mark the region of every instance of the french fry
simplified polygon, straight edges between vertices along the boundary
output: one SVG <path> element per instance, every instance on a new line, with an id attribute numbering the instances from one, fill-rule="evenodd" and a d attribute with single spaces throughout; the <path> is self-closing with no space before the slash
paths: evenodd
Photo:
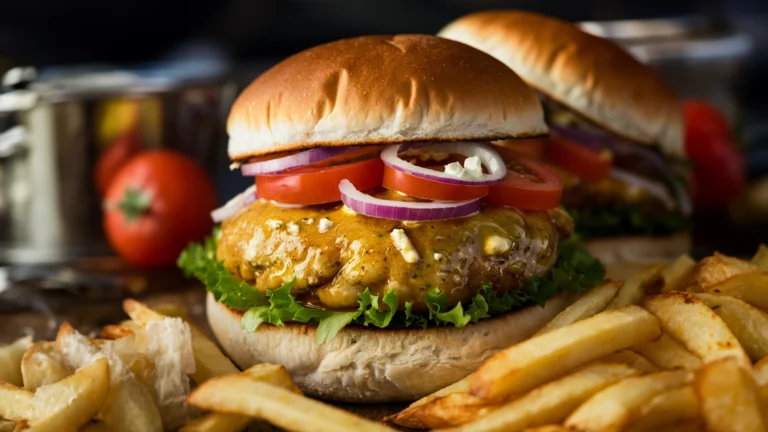
<path id="1" fill-rule="evenodd" d="M 655 432 L 658 428 L 701 419 L 701 414 L 697 398 L 692 386 L 688 385 L 683 387 L 677 388 L 658 395 L 636 413 L 632 415 L 632 420 L 627 429 L 628 432 Z"/>
<path id="2" fill-rule="evenodd" d="M 418 406 L 406 409 L 384 420 L 409 428 L 418 429 L 429 429 L 446 428 L 461 425 L 482 417 L 493 411 L 498 406 L 490 405 L 482 399 L 465 393 L 452 393 Z"/>
<path id="3" fill-rule="evenodd" d="M 664 426 L 658 428 L 653 431 L 655 432 L 699 432 L 706 431 L 706 425 L 701 421 L 690 421 L 692 422 L 687 422 Z"/>
<path id="4" fill-rule="evenodd" d="M 572 430 L 564 426 L 560 425 L 546 425 L 532 428 L 528 428 L 523 431 L 525 432 L 573 432 Z"/>
<path id="5" fill-rule="evenodd" d="M 243 430 L 253 419 L 243 415 L 212 412 L 189 423 L 180 429 L 179 432 L 233 432 Z M 244 371 L 240 374 L 251 379 L 280 387 L 298 394 L 303 394 L 295 384 L 284 366 L 265 363 L 263 364 L 258 364 Z"/>
<path id="6" fill-rule="evenodd" d="M 655 365 L 662 369 L 685 369 L 692 370 L 696 369 L 702 365 L 701 359 L 689 351 L 668 335 L 665 332 L 659 339 L 633 348 L 633 350 L 641 355 Z"/>
<path id="7" fill-rule="evenodd" d="M 88 422 L 101 408 L 108 392 L 110 383 L 108 362 L 106 358 L 100 358 L 89 365 L 78 370 L 72 375 L 58 382 L 38 388 L 35 392 L 33 402 L 36 407 L 37 416 L 29 420 L 29 431 L 75 431 Z"/>
<path id="8" fill-rule="evenodd" d="M 697 264 L 690 281 L 689 290 L 693 292 L 705 292 L 714 286 L 736 276 L 741 275 L 761 272 L 760 268 L 754 264 L 737 258 L 731 257 L 716 252 L 711 256 L 704 258 Z"/>
<path id="9" fill-rule="evenodd" d="M 664 331 L 682 343 L 687 349 L 707 363 L 728 357 L 736 358 L 746 367 L 752 366 L 748 356 L 726 324 L 706 305 L 691 294 L 678 292 L 648 297 L 641 305 L 658 318 Z"/>
<path id="10" fill-rule="evenodd" d="M 0 418 L 11 420 L 15 422 L 24 421 L 34 417 L 36 408 L 33 399 L 35 395 L 31 392 L 6 383 L 0 383 Z"/>
<path id="11" fill-rule="evenodd" d="M 154 400 L 148 390 L 133 377 L 128 377 L 113 385 L 108 394 L 103 407 L 96 417 L 104 423 L 108 430 L 115 432 L 146 431 L 163 431 L 162 419 Z"/>
<path id="12" fill-rule="evenodd" d="M 755 254 L 751 260 L 751 263 L 759 267 L 764 271 L 768 271 L 768 248 L 765 244 L 761 244 L 758 249 L 758 250 Z"/>
<path id="13" fill-rule="evenodd" d="M 562 422 L 573 410 L 594 394 L 622 379 L 638 375 L 641 372 L 622 364 L 594 364 L 576 371 L 571 374 L 537 388 L 521 397 L 499 407 L 491 413 L 473 422 L 450 430 L 452 432 L 470 432 L 521 431 L 526 428 Z"/>
<path id="14" fill-rule="evenodd" d="M 619 309 L 626 306 L 640 303 L 646 294 L 646 286 L 656 278 L 661 279 L 659 273 L 665 266 L 662 264 L 652 266 L 629 277 L 624 283 L 613 300 L 607 305 L 606 310 L 610 310 Z"/>
<path id="15" fill-rule="evenodd" d="M 738 360 L 730 358 L 707 364 L 696 372 L 694 382 L 694 389 L 699 400 L 702 414 L 707 425 L 707 430 L 713 432 L 752 431 L 766 431 L 766 422 L 760 413 L 762 409 L 757 386 L 750 372 L 744 369 Z"/>
<path id="16" fill-rule="evenodd" d="M 23 385 L 21 370 L 21 361 L 25 352 L 31 344 L 32 340 L 31 336 L 18 339 L 9 345 L 0 347 L 0 381 L 8 383 L 18 387 Z"/>
<path id="17" fill-rule="evenodd" d="M 768 272 L 762 272 L 758 273 L 750 273 L 738 275 L 724 281 L 724 282 L 708 287 L 703 291 L 708 293 L 725 295 L 735 297 L 744 301 L 760 309 L 765 312 L 768 312 Z"/>
<path id="18" fill-rule="evenodd" d="M 134 329 L 121 325 L 107 325 L 101 329 L 100 334 L 103 338 L 111 340 L 118 339 L 128 336 L 132 335 L 134 333 Z"/>
<path id="19" fill-rule="evenodd" d="M 0 432 L 15 432 L 15 431 L 17 427 L 17 423 L 13 421 L 5 420 L 0 419 Z"/>
<path id="20" fill-rule="evenodd" d="M 104 423 L 100 422 L 91 422 L 86 425 L 82 428 L 81 428 L 79 432 L 111 432 L 108 428 Z"/>
<path id="21" fill-rule="evenodd" d="M 763 387 L 768 385 L 768 356 L 763 358 L 754 365 L 753 370 L 753 374 L 756 381 L 759 386 Z"/>
<path id="22" fill-rule="evenodd" d="M 272 424 L 288 430 L 310 432 L 336 431 L 341 432 L 376 431 L 392 431 L 392 429 L 380 423 L 370 421 L 279 387 L 255 381 L 247 377 L 235 375 L 210 379 L 196 388 L 187 399 L 188 403 L 201 409 L 243 415 L 266 420 Z"/>
<path id="23" fill-rule="evenodd" d="M 604 363 L 615 363 L 624 364 L 638 370 L 643 373 L 659 372 L 659 368 L 653 364 L 641 355 L 631 350 L 628 349 L 607 355 L 597 360 L 597 362 Z"/>
<path id="24" fill-rule="evenodd" d="M 723 320 L 739 341 L 751 359 L 755 362 L 768 355 L 768 315 L 741 300 L 728 296 L 700 293 L 695 296 L 712 309 Z"/>
<path id="25" fill-rule="evenodd" d="M 189 322 L 193 351 L 196 365 L 196 369 L 195 373 L 191 375 L 192 379 L 199 384 L 213 377 L 229 375 L 240 373 L 237 368 L 219 349 L 214 342 L 207 338 L 202 331 Z M 144 326 L 150 321 L 163 320 L 165 316 L 154 311 L 143 304 L 131 299 L 126 299 L 123 304 L 125 312 L 139 325 Z"/>
<path id="26" fill-rule="evenodd" d="M 677 291 L 681 290 L 694 271 L 696 263 L 689 255 L 685 254 L 679 257 L 673 262 L 665 267 L 659 272 L 659 276 L 661 283 L 659 290 L 660 293 L 667 293 L 673 291 Z"/>
<path id="27" fill-rule="evenodd" d="M 584 432 L 613 431 L 621 430 L 628 422 L 632 413 L 640 409 L 652 399 L 661 393 L 686 385 L 689 379 L 689 371 L 662 371 L 638 377 L 626 378 L 594 395 L 567 418 L 565 425 Z"/>
<path id="28" fill-rule="evenodd" d="M 520 395 L 550 380 L 564 375 L 578 367 L 600 358 L 608 354 L 651 341 L 659 337 L 661 332 L 658 321 L 655 317 L 640 307 L 631 305 L 618 310 L 605 312 L 564 327 L 527 340 L 497 353 L 485 362 L 478 370 L 471 385 L 470 394 L 492 401 L 501 401 L 509 397 Z"/>
<path id="29" fill-rule="evenodd" d="M 28 390 L 33 391 L 39 387 L 57 382 L 67 377 L 73 372 L 67 368 L 61 360 L 55 342 L 41 341 L 33 344 L 26 350 L 22 358 L 21 365 L 21 371 L 23 379 L 24 388 Z"/>
<path id="30" fill-rule="evenodd" d="M 573 323 L 592 316 L 604 310 L 609 303 L 613 300 L 622 284 L 615 281 L 608 281 L 593 288 L 584 294 L 577 300 L 557 315 L 536 334 L 543 334 L 558 328 L 564 327 Z"/>
<path id="31" fill-rule="evenodd" d="M 408 408 L 412 408 L 442 397 L 449 395 L 449 394 L 462 392 L 467 393 L 470 389 L 471 383 L 474 378 L 474 374 L 471 374 L 466 377 L 448 386 L 422 398 L 412 403 Z"/>

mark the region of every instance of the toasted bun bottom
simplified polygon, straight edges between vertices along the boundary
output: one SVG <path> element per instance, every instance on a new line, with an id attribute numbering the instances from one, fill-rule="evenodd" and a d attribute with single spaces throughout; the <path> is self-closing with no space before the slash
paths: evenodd
<path id="1" fill-rule="evenodd" d="M 601 261 L 605 265 L 608 278 L 622 280 L 643 269 L 652 265 L 669 262 L 677 258 L 681 255 L 691 251 L 692 243 L 690 234 L 685 233 L 668 236 L 640 236 L 599 238 L 586 241 L 586 245 L 591 254 Z"/>
<path id="2" fill-rule="evenodd" d="M 300 389 L 310 396 L 342 402 L 380 402 L 411 401 L 432 393 L 463 378 L 478 368 L 483 361 L 496 352 L 530 337 L 567 306 L 569 297 L 563 294 L 548 300 L 544 308 L 533 307 L 459 328 L 400 329 L 392 330 L 349 326 L 341 330 L 332 342 L 320 345 L 314 342 L 315 326 L 291 323 L 281 327 L 263 324 L 256 332 L 250 333 L 242 329 L 241 321 L 242 314 L 216 302 L 209 292 L 207 300 L 207 316 L 213 332 L 229 356 L 243 369 L 262 362 L 281 364 L 285 366 Z"/>

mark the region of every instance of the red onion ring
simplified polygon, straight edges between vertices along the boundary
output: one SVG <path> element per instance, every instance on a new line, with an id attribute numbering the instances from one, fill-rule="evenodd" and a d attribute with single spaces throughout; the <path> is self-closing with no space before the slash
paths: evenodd
<path id="1" fill-rule="evenodd" d="M 258 196 L 256 186 L 252 185 L 244 191 L 233 198 L 221 207 L 216 209 L 211 212 L 211 217 L 216 224 L 231 217 L 257 200 Z"/>
<path id="2" fill-rule="evenodd" d="M 357 213 L 372 217 L 402 221 L 420 221 L 450 219 L 468 216 L 480 210 L 481 204 L 479 200 L 447 203 L 429 202 L 407 202 L 386 200 L 373 197 L 357 190 L 352 183 L 345 179 L 341 181 L 339 185 L 342 201 L 346 206 Z"/>
<path id="3" fill-rule="evenodd" d="M 320 162 L 333 157 L 359 149 L 361 147 L 318 147 L 280 158 L 256 162 L 250 162 L 241 166 L 241 173 L 245 176 L 279 174 L 292 169 L 298 168 Z"/>
<path id="4" fill-rule="evenodd" d="M 674 199 L 666 187 L 660 184 L 646 178 L 625 170 L 616 168 L 613 168 L 610 173 L 610 177 L 617 179 L 628 185 L 634 186 L 646 191 L 650 195 L 655 197 L 669 210 L 674 209 L 676 204 Z"/>
<path id="5" fill-rule="evenodd" d="M 475 186 L 484 186 L 503 182 L 507 171 L 504 161 L 490 145 L 476 142 L 449 142 L 437 144 L 424 145 L 405 144 L 389 146 L 382 151 L 381 158 L 386 165 L 399 171 L 418 177 L 447 184 Z M 458 154 L 468 157 L 478 157 L 482 165 L 490 172 L 475 179 L 468 179 L 458 178 L 451 174 L 417 166 L 402 159 L 398 156 L 399 152 L 408 148 L 417 148 L 424 151 L 437 150 L 442 152 Z"/>

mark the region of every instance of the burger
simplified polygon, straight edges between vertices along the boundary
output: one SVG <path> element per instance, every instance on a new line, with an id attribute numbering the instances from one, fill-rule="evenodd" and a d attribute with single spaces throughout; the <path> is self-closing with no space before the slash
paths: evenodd
<path id="1" fill-rule="evenodd" d="M 530 336 L 568 304 L 569 292 L 580 292 L 603 280 L 603 266 L 570 239 L 574 223 L 559 205 L 563 183 L 552 169 L 536 161 L 497 151 L 488 142 L 539 136 L 547 132 L 542 107 L 531 88 L 500 61 L 467 45 L 429 35 L 362 36 L 321 45 L 291 56 L 257 78 L 234 102 L 228 120 L 229 156 L 241 173 L 254 178 L 254 185 L 212 213 L 220 228 L 202 244 L 191 244 L 179 259 L 179 266 L 208 287 L 207 314 L 213 332 L 229 356 L 243 369 L 261 361 L 283 364 L 304 393 L 324 399 L 353 402 L 411 401 L 465 377 L 496 351 Z"/>
<path id="2" fill-rule="evenodd" d="M 691 207 L 686 184 L 688 170 L 684 152 L 684 118 L 681 102 L 675 94 L 654 72 L 611 41 L 588 34 L 573 24 L 533 13 L 511 11 L 501 12 L 472 13 L 449 24 L 438 34 L 442 37 L 461 42 L 489 53 L 506 64 L 536 90 L 544 106 L 546 119 L 551 129 L 550 138 L 522 143 L 509 142 L 499 143 L 544 158 L 560 169 L 565 181 L 563 204 L 575 221 L 577 232 L 586 242 L 591 252 L 606 264 L 640 265 L 672 259 L 691 250 L 688 220 Z"/>

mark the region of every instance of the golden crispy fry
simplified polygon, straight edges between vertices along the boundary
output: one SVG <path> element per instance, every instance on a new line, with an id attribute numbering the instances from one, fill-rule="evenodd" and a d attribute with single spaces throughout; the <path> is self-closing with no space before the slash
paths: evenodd
<path id="1" fill-rule="evenodd" d="M 243 430 L 254 419 L 242 415 L 213 412 L 189 423 L 180 429 L 180 432 L 202 432 L 206 431 L 215 432 L 231 432 Z M 298 394 L 303 394 L 293 381 L 285 367 L 281 365 L 265 363 L 258 364 L 242 372 L 241 375 L 257 381 L 280 387 Z"/>
<path id="2" fill-rule="evenodd" d="M 13 421 L 0 419 L 0 432 L 15 432 L 17 427 L 17 423 Z"/>
<path id="3" fill-rule="evenodd" d="M 756 381 L 759 386 L 768 386 L 768 355 L 759 361 L 754 365 L 753 372 Z"/>
<path id="4" fill-rule="evenodd" d="M 543 334 L 558 328 L 564 327 L 573 323 L 592 316 L 600 312 L 613 300 L 622 284 L 615 281 L 609 281 L 593 288 L 561 312 L 542 328 L 537 334 Z"/>
<path id="5" fill-rule="evenodd" d="M 627 378 L 601 391 L 593 396 L 568 417 L 565 424 L 584 432 L 617 431 L 622 429 L 630 419 L 631 414 L 641 408 L 659 394 L 686 385 L 689 380 L 689 372 L 680 370 L 658 372 L 638 377 Z"/>
<path id="6" fill-rule="evenodd" d="M 602 363 L 615 363 L 624 364 L 638 370 L 643 373 L 659 372 L 659 368 L 650 362 L 643 356 L 631 350 L 628 349 L 607 355 L 596 361 Z"/>
<path id="7" fill-rule="evenodd" d="M 196 383 L 201 383 L 212 377 L 230 375 L 240 373 L 237 368 L 218 348 L 215 343 L 206 337 L 203 332 L 191 323 L 187 322 L 190 327 L 193 351 L 196 365 L 196 372 L 190 376 Z M 143 304 L 132 299 L 124 300 L 123 306 L 126 313 L 139 325 L 144 326 L 150 321 L 163 320 L 165 316 L 154 311 Z"/>
<path id="8" fill-rule="evenodd" d="M 606 308 L 606 310 L 612 310 L 621 308 L 628 305 L 637 304 L 646 296 L 646 287 L 651 284 L 654 280 L 662 281 L 659 273 L 665 266 L 661 264 L 652 266 L 635 274 L 627 279 L 619 290 L 615 297 Z"/>
<path id="9" fill-rule="evenodd" d="M 415 407 L 448 395 L 454 393 L 464 392 L 465 393 L 469 391 L 471 383 L 474 378 L 474 374 L 471 374 L 466 377 L 448 386 L 422 398 L 412 403 L 409 408 Z"/>
<path id="10" fill-rule="evenodd" d="M 664 293 L 681 290 L 687 283 L 694 271 L 696 263 L 689 255 L 686 254 L 681 256 L 673 262 L 662 269 L 659 273 L 659 278 L 660 286 L 656 286 L 656 290 L 650 289 L 649 293 L 659 292 Z"/>
<path id="11" fill-rule="evenodd" d="M 384 420 L 409 428 L 418 429 L 425 429 L 446 428 L 461 425 L 483 417 L 498 407 L 489 404 L 484 400 L 466 393 L 452 393 L 418 406 L 406 409 Z"/>
<path id="12" fill-rule="evenodd" d="M 56 383 L 38 388 L 35 392 L 33 402 L 36 407 L 36 417 L 29 420 L 29 431 L 75 431 L 87 423 L 100 409 L 104 403 L 110 384 L 108 362 L 106 358 L 100 358 L 89 365 L 78 370 L 72 375 Z"/>
<path id="13" fill-rule="evenodd" d="M 128 336 L 132 335 L 134 333 L 134 329 L 121 325 L 107 325 L 101 329 L 100 334 L 103 338 L 111 340 L 118 339 Z"/>
<path id="14" fill-rule="evenodd" d="M 735 297 L 744 301 L 760 309 L 765 312 L 768 312 L 768 272 L 760 272 L 737 275 L 718 284 L 710 286 L 703 291 L 708 293 L 725 295 Z"/>
<path id="15" fill-rule="evenodd" d="M 768 271 L 768 248 L 765 244 L 761 244 L 758 249 L 758 250 L 755 254 L 751 260 L 751 263 L 759 267 L 764 271 Z"/>
<path id="16" fill-rule="evenodd" d="M 622 364 L 593 364 L 576 371 L 571 374 L 537 388 L 521 397 L 499 407 L 495 411 L 476 421 L 450 430 L 454 432 L 462 431 L 466 432 L 479 431 L 485 432 L 506 431 L 512 432 L 526 429 L 524 428 L 561 422 L 577 407 L 594 394 L 622 379 L 638 375 L 640 372 Z"/>
<path id="17" fill-rule="evenodd" d="M 573 430 L 567 427 L 560 425 L 547 425 L 531 428 L 526 428 L 523 432 L 573 432 Z"/>
<path id="18" fill-rule="evenodd" d="M 692 386 L 688 385 L 658 395 L 636 413 L 632 417 L 631 423 L 626 430 L 629 432 L 655 432 L 659 427 L 670 426 L 690 421 L 696 421 L 701 419 L 699 404 Z"/>
<path id="19" fill-rule="evenodd" d="M 713 310 L 722 319 L 734 334 L 752 360 L 757 361 L 768 354 L 768 315 L 756 308 L 741 300 L 728 296 L 700 293 L 695 296 Z"/>
<path id="20" fill-rule="evenodd" d="M 652 363 L 662 369 L 685 369 L 694 370 L 702 365 L 701 359 L 692 353 L 664 332 L 659 339 L 632 349 L 647 359 Z"/>
<path id="21" fill-rule="evenodd" d="M 0 418 L 18 422 L 30 419 L 35 416 L 35 407 L 33 399 L 33 393 L 31 392 L 6 383 L 0 383 Z"/>
<path id="22" fill-rule="evenodd" d="M 8 383 L 18 387 L 23 385 L 21 370 L 21 363 L 24 353 L 32 343 L 32 339 L 29 335 L 28 337 L 21 338 L 8 345 L 0 347 L 0 381 Z"/>
<path id="23" fill-rule="evenodd" d="M 210 379 L 195 389 L 187 399 L 188 403 L 201 409 L 249 416 L 266 420 L 272 424 L 288 430 L 306 432 L 316 432 L 335 431 L 339 432 L 378 431 L 393 431 L 390 428 L 380 423 L 373 422 L 276 386 L 255 381 L 250 378 L 238 375 Z"/>
<path id="24" fill-rule="evenodd" d="M 628 306 L 618 310 L 604 312 L 562 328 L 532 338 L 495 354 L 479 368 L 471 385 L 470 394 L 492 401 L 501 401 L 509 397 L 520 395 L 555 378 L 562 376 L 578 367 L 611 353 L 648 342 L 659 337 L 661 332 L 658 321 L 654 316 L 638 306 Z"/>
<path id="25" fill-rule="evenodd" d="M 701 432 L 706 431 L 706 425 L 700 420 L 696 420 L 698 421 L 693 421 L 674 424 L 660 427 L 654 430 L 654 432 Z"/>
<path id="26" fill-rule="evenodd" d="M 104 423 L 100 422 L 91 422 L 86 425 L 82 428 L 81 428 L 79 432 L 111 432 L 108 428 Z"/>
<path id="27" fill-rule="evenodd" d="M 766 424 L 761 414 L 762 409 L 757 386 L 750 372 L 744 369 L 736 359 L 724 359 L 706 365 L 695 373 L 694 386 L 708 430 L 712 432 L 753 431 L 766 431 Z"/>
<path id="28" fill-rule="evenodd" d="M 57 350 L 55 342 L 40 341 L 33 344 L 27 349 L 22 358 L 21 366 L 24 388 L 28 390 L 33 391 L 39 387 L 57 382 L 67 377 L 73 372 L 63 363 Z"/>
<path id="29" fill-rule="evenodd" d="M 728 357 L 733 357 L 739 360 L 744 366 L 751 366 L 750 360 L 736 338 L 725 323 L 708 307 L 693 295 L 688 293 L 675 292 L 646 298 L 641 305 L 658 318 L 664 331 L 682 343 L 687 349 L 707 363 Z"/>
<path id="30" fill-rule="evenodd" d="M 761 272 L 760 268 L 752 263 L 728 256 L 715 252 L 712 256 L 704 258 L 698 263 L 691 277 L 691 281 L 688 287 L 690 292 L 708 292 L 712 287 L 738 275 Z"/>
<path id="31" fill-rule="evenodd" d="M 163 427 L 160 413 L 149 391 L 133 377 L 128 377 L 112 386 L 102 409 L 96 418 L 103 421 L 108 430 L 115 432 L 146 431 L 162 431 Z"/>

